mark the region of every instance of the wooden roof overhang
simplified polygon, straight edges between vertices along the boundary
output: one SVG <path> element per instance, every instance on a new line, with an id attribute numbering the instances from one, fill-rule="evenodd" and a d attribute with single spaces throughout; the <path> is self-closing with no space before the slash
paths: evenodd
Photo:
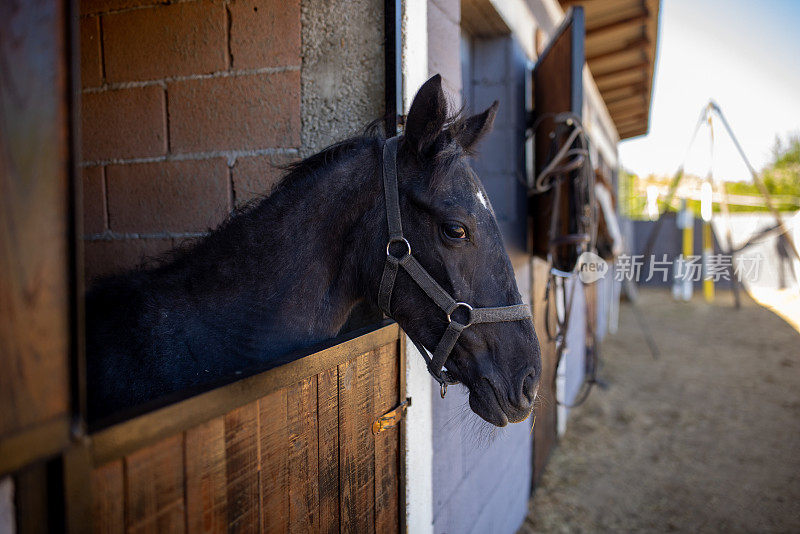
<path id="1" fill-rule="evenodd" d="M 564 10 L 577 5 L 584 6 L 586 33 L 585 47 L 587 64 L 619 134 L 620 140 L 645 134 L 648 130 L 658 32 L 659 0 L 559 0 Z"/>

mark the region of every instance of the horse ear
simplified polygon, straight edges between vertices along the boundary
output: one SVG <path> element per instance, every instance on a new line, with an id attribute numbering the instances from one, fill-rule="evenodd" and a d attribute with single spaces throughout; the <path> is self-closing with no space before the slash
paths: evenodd
<path id="1" fill-rule="evenodd" d="M 470 152 L 475 145 L 487 134 L 491 131 L 499 104 L 496 99 L 493 104 L 482 113 L 469 117 L 464 123 L 463 127 L 455 134 L 455 138 L 465 151 Z"/>
<path id="2" fill-rule="evenodd" d="M 417 154 L 424 155 L 431 147 L 441 132 L 447 119 L 447 104 L 445 95 L 442 89 L 440 74 L 436 74 L 421 86 L 414 98 L 408 115 L 404 134 L 407 141 Z"/>

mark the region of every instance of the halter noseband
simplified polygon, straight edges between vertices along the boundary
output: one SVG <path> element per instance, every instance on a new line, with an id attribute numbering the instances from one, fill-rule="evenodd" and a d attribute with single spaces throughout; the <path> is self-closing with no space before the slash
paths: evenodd
<path id="1" fill-rule="evenodd" d="M 400 135 L 386 140 L 383 150 L 383 179 L 389 237 L 386 248 L 387 259 L 382 274 L 379 291 L 379 304 L 384 313 L 391 317 L 390 304 L 398 268 L 402 267 L 414 281 L 434 302 L 446 314 L 448 326 L 431 356 L 423 345 L 414 340 L 411 340 L 425 359 L 429 372 L 440 383 L 442 397 L 446 395 L 447 385 L 457 383 L 444 367 L 462 331 L 474 324 L 524 320 L 532 317 L 529 307 L 524 304 L 495 307 L 475 308 L 464 302 L 458 302 L 445 290 L 432 277 L 412 255 L 410 243 L 403 237 L 400 210 L 396 162 L 397 150 Z M 453 315 L 460 307 L 466 312 L 467 319 L 464 324 L 454 319 Z M 392 254 L 391 248 L 393 244 L 401 244 L 404 248 L 402 256 L 397 257 Z"/>

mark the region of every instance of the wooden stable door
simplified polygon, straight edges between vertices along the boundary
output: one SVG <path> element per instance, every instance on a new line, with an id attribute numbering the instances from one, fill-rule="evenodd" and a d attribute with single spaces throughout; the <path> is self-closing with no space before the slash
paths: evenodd
<path id="1" fill-rule="evenodd" d="M 93 438 L 93 455 L 97 466 L 91 473 L 92 519 L 95 532 L 398 532 L 401 526 L 400 425 L 374 435 L 373 422 L 399 404 L 401 395 L 401 345 L 398 326 L 394 324 L 248 379 L 97 433 Z M 233 396 L 241 399 L 255 391 L 272 389 L 269 393 L 187 429 L 138 447 L 141 434 L 181 417 L 189 421 L 208 406 L 216 410 Z"/>
<path id="2" fill-rule="evenodd" d="M 584 16 L 582 7 L 574 7 L 568 12 L 564 21 L 536 63 L 533 73 L 533 86 L 534 116 L 538 122 L 534 145 L 535 155 L 534 169 L 537 174 L 546 166 L 552 156 L 550 134 L 553 130 L 553 115 L 568 112 L 580 118 L 583 104 L 582 75 L 584 63 Z M 532 300 L 535 304 L 534 315 L 534 325 L 540 340 L 542 363 L 541 385 L 539 394 L 544 401 L 536 409 L 536 420 L 534 432 L 534 481 L 538 480 L 557 440 L 556 353 L 555 343 L 548 338 L 544 319 L 547 314 L 556 314 L 555 309 L 546 309 L 544 297 L 551 266 L 546 262 L 550 246 L 549 231 L 554 199 L 552 190 L 532 197 L 529 209 L 531 220 L 531 240 L 532 253 L 537 257 L 534 262 L 534 279 Z M 560 217 L 556 224 L 567 223 L 569 214 L 568 195 L 561 193 Z M 569 228 L 557 228 L 556 235 L 569 234 Z M 560 185 L 566 187 L 566 181 Z"/>
<path id="3" fill-rule="evenodd" d="M 52 0 L 0 3 L 0 476 L 21 469 L 35 461 L 58 454 L 68 444 L 71 413 L 76 407 L 70 403 L 70 355 L 72 348 L 70 330 L 74 307 L 74 232 L 70 206 L 71 190 L 70 150 L 69 25 L 64 3 Z"/>
<path id="4" fill-rule="evenodd" d="M 28 0 L 0 3 L 0 325 L 0 479 L 13 474 L 15 502 L 0 501 L 0 512 L 13 514 L 19 532 L 52 531 L 89 532 L 396 532 L 402 529 L 402 474 L 400 458 L 401 423 L 373 434 L 373 423 L 404 400 L 403 349 L 399 326 L 391 322 L 275 368 L 87 434 L 82 413 L 83 393 L 80 343 L 82 287 L 78 277 L 80 187 L 75 184 L 74 115 L 78 82 L 72 75 L 77 59 L 72 27 L 78 24 L 75 1 Z"/>

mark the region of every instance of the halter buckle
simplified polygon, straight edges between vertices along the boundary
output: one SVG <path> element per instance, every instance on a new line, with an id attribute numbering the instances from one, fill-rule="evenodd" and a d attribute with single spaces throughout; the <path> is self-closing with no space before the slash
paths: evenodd
<path id="1" fill-rule="evenodd" d="M 386 247 L 386 251 L 387 257 L 395 260 L 399 261 L 410 255 L 411 255 L 411 247 L 409 242 L 403 237 L 396 237 L 394 238 L 390 238 L 388 242 Z M 390 253 L 390 248 L 393 243 L 403 243 L 406 248 L 405 254 L 399 257 L 396 257 Z"/>
<path id="2" fill-rule="evenodd" d="M 448 323 L 453 323 L 452 314 L 461 307 L 467 308 L 468 317 L 468 321 L 465 323 L 459 323 L 465 328 L 469 327 L 473 321 L 473 317 L 472 313 L 474 308 L 468 304 L 464 302 L 459 302 L 455 304 L 455 307 L 451 311 L 451 312 L 446 314 L 447 316 Z"/>

